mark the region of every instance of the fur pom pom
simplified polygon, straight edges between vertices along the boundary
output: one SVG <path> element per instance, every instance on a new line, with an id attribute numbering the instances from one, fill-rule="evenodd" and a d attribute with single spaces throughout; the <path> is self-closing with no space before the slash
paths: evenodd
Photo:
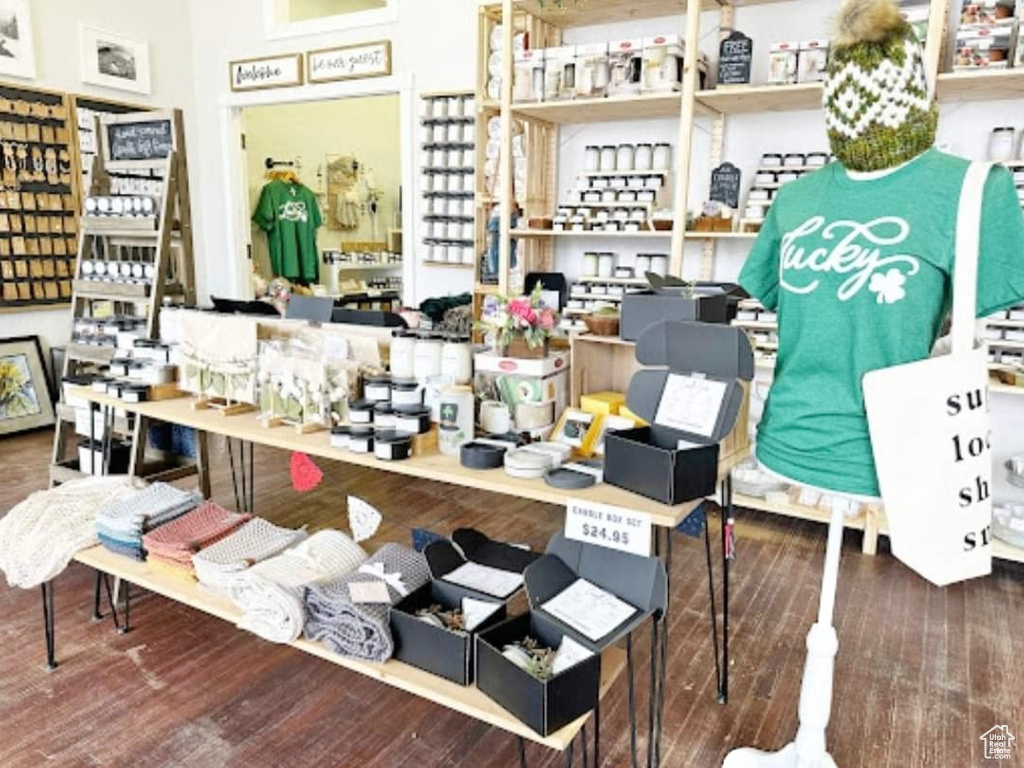
<path id="1" fill-rule="evenodd" d="M 834 43 L 837 47 L 847 47 L 864 42 L 879 42 L 898 29 L 905 23 L 894 0 L 846 0 L 837 15 L 835 25 L 836 29 Z"/>

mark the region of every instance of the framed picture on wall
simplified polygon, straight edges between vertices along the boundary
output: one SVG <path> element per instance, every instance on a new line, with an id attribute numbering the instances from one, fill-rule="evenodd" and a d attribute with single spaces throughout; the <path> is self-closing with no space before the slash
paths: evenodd
<path id="1" fill-rule="evenodd" d="M 342 2 L 318 2 L 314 0 L 262 0 L 265 30 L 267 38 L 272 40 L 322 34 L 397 22 L 399 0 L 346 0 Z"/>
<path id="2" fill-rule="evenodd" d="M 48 426 L 54 424 L 54 410 L 38 336 L 0 339 L 0 436 Z"/>
<path id="3" fill-rule="evenodd" d="M 147 95 L 151 93 L 151 86 L 148 42 L 129 39 L 116 34 L 81 25 L 80 30 L 80 58 L 81 78 L 83 82 Z"/>
<path id="4" fill-rule="evenodd" d="M 8 75 L 23 78 L 34 78 L 36 74 L 33 34 L 30 9 L 28 0 L 0 0 L 0 75 Z"/>

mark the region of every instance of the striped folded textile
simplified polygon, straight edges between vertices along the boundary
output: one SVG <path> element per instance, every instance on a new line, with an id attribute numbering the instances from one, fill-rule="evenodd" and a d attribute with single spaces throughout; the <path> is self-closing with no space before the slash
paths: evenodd
<path id="1" fill-rule="evenodd" d="M 305 609 L 307 617 L 303 632 L 308 639 L 323 642 L 328 649 L 338 654 L 370 662 L 384 663 L 392 656 L 394 648 L 389 622 L 391 605 L 430 581 L 430 573 L 424 556 L 411 549 L 395 544 L 386 544 L 355 571 L 338 579 L 309 586 L 305 591 Z M 381 581 L 387 586 L 389 603 L 354 603 L 349 587 L 351 583 Z"/>
<path id="2" fill-rule="evenodd" d="M 192 561 L 197 578 L 202 585 L 217 593 L 226 593 L 238 574 L 253 565 L 279 554 L 307 538 L 306 529 L 295 530 L 279 527 L 261 518 L 256 517 L 245 523 L 234 532 L 192 556 Z"/>
<path id="3" fill-rule="evenodd" d="M 197 552 L 228 536 L 254 517 L 250 514 L 232 512 L 208 500 L 195 509 L 145 534 L 141 541 L 150 561 L 161 561 L 169 565 L 177 565 L 190 575 L 194 572 L 192 557 Z"/>
<path id="4" fill-rule="evenodd" d="M 196 491 L 183 491 L 164 483 L 154 483 L 132 497 L 117 501 L 100 509 L 96 516 L 96 534 L 101 544 L 112 551 L 140 560 L 144 560 L 143 534 L 173 520 L 195 508 L 203 499 Z"/>
<path id="5" fill-rule="evenodd" d="M 236 625 L 272 642 L 288 644 L 300 636 L 305 622 L 304 597 L 305 587 L 323 581 L 336 579 L 355 570 L 367 560 L 366 552 L 345 534 L 335 530 L 325 530 L 317 533 L 289 550 L 255 565 L 239 574 L 228 591 L 229 598 L 245 613 Z"/>

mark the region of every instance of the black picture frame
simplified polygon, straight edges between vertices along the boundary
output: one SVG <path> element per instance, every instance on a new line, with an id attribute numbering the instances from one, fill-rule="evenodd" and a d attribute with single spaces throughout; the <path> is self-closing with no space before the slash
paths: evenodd
<path id="1" fill-rule="evenodd" d="M 0 338 L 0 437 L 53 426 L 55 422 L 55 411 L 49 379 L 40 341 L 38 335 Z M 24 362 L 16 361 L 19 357 L 24 358 Z M 27 374 L 28 380 L 22 381 Z"/>

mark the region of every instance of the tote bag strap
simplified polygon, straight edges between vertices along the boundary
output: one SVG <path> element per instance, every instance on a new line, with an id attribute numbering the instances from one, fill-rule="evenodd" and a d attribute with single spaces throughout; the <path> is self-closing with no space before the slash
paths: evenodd
<path id="1" fill-rule="evenodd" d="M 975 329 L 977 281 L 981 228 L 981 218 L 984 188 L 993 163 L 972 161 L 966 172 L 960 196 L 956 232 L 951 339 L 951 349 L 954 354 L 967 353 L 973 350 L 975 342 Z"/>

